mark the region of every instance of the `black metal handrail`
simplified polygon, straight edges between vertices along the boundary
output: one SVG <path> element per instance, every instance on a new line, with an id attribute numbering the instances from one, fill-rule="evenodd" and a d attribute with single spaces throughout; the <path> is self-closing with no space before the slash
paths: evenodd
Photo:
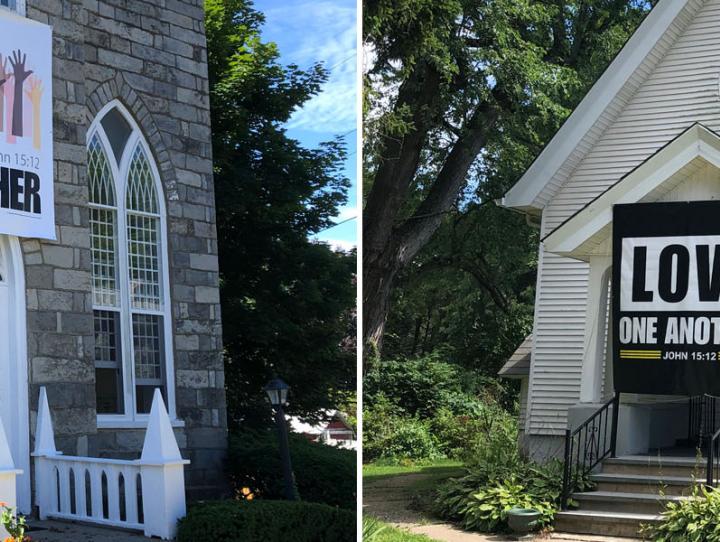
<path id="1" fill-rule="evenodd" d="M 579 478 L 586 477 L 606 456 L 615 457 L 616 451 L 619 404 L 619 394 L 615 394 L 613 398 L 606 403 L 572 432 L 568 429 L 565 436 L 565 448 L 561 502 L 562 509 L 566 509 L 569 497 L 576 486 Z M 608 418 L 612 407 L 612 419 Z"/>
<path id="2" fill-rule="evenodd" d="M 718 427 L 717 423 L 719 415 L 718 410 L 719 403 L 717 397 L 705 394 L 705 395 L 690 397 L 689 405 L 688 443 L 703 449 L 705 443 L 710 439 Z"/>
<path id="3" fill-rule="evenodd" d="M 717 487 L 717 481 L 720 476 L 720 428 L 708 439 L 707 452 L 706 484 L 711 487 Z"/>

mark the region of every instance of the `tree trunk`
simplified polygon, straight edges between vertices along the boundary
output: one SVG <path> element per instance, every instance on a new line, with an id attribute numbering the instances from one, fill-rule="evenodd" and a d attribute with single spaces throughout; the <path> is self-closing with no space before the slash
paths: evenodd
<path id="1" fill-rule="evenodd" d="M 407 136 L 397 150 L 401 151 L 394 160 L 387 160 L 378 170 L 364 211 L 363 298 L 363 335 L 366 354 L 380 354 L 394 280 L 399 271 L 412 260 L 439 227 L 443 217 L 452 207 L 466 181 L 470 167 L 486 143 L 490 132 L 494 127 L 500 111 L 488 102 L 479 105 L 464 131 L 449 152 L 425 199 L 417 208 L 414 214 L 399 225 L 394 222 L 404 202 L 410 182 L 405 177 L 401 180 L 392 176 L 394 165 L 413 164 L 411 180 L 419 166 L 420 151 L 424 138 L 415 133 L 412 138 Z M 397 140 L 390 147 L 397 146 Z"/>
<path id="2" fill-rule="evenodd" d="M 372 263 L 364 259 L 363 264 L 363 320 L 365 356 L 379 354 L 382 348 L 382 341 L 389 308 L 390 297 L 394 280 L 399 269 L 396 256 L 392 251 L 377 253 Z"/>

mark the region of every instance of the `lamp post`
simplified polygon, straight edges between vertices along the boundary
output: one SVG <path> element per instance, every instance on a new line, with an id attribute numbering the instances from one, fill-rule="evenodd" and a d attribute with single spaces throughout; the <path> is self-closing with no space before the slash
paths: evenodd
<path id="1" fill-rule="evenodd" d="M 271 404 L 275 411 L 275 420 L 278 427 L 280 453 L 283 466 L 283 470 L 285 483 L 285 498 L 288 500 L 298 500 L 292 468 L 289 447 L 287 426 L 283 406 L 287 404 L 287 396 L 290 388 L 281 378 L 274 378 L 265 386 L 264 390 L 267 394 Z"/>

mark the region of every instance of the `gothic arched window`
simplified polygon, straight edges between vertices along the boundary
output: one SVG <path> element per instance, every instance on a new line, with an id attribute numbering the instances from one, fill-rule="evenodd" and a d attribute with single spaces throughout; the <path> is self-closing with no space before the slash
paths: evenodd
<path id="1" fill-rule="evenodd" d="M 150 410 L 154 389 L 160 388 L 173 418 L 174 410 L 172 345 L 165 216 L 161 183 L 149 149 L 137 125 L 119 103 L 111 103 L 102 110 L 88 132 L 87 158 L 90 214 L 97 410 L 100 422 L 108 424 L 139 421 Z"/>

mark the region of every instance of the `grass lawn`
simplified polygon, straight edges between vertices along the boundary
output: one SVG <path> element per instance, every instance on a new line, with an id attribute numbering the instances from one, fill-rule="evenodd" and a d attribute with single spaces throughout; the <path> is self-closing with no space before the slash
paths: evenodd
<path id="1" fill-rule="evenodd" d="M 448 478 L 463 476 L 466 472 L 461 462 L 449 460 L 441 460 L 431 464 L 423 464 L 407 466 L 380 464 L 368 464 L 363 466 L 363 482 L 365 489 L 365 494 L 386 494 L 395 497 L 404 495 L 407 500 L 407 505 L 414 510 L 432 514 L 432 509 L 436 494 L 437 487 Z M 384 487 L 383 480 L 398 478 L 391 489 Z M 401 480 L 408 475 L 406 481 Z M 415 540 L 411 538 L 407 540 Z"/>
<path id="2" fill-rule="evenodd" d="M 424 535 L 413 534 L 390 526 L 389 525 L 375 520 L 375 524 L 383 527 L 378 534 L 368 539 L 369 542 L 438 542 L 434 539 L 432 539 Z"/>
<path id="3" fill-rule="evenodd" d="M 416 464 L 408 466 L 394 465 L 390 465 L 379 463 L 371 463 L 363 466 L 363 481 L 368 482 L 373 482 L 392 477 L 408 474 L 427 474 L 431 480 L 435 481 L 463 475 L 464 471 L 462 462 L 453 460 L 439 460 L 429 464 Z"/>

